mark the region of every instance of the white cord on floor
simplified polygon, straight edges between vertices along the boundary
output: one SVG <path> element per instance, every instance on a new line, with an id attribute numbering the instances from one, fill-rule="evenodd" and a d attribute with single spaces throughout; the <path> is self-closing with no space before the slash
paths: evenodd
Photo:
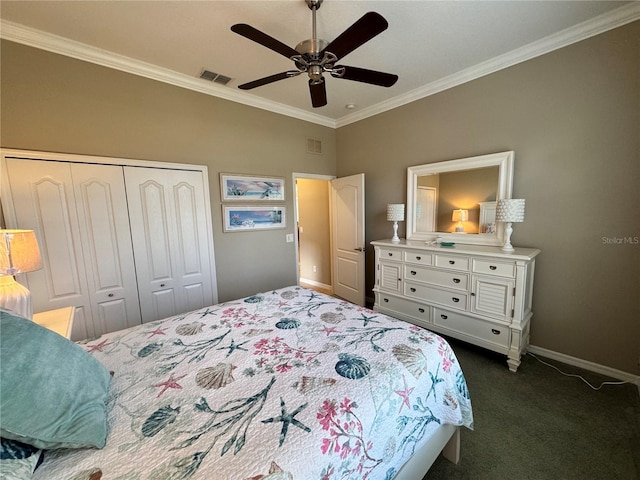
<path id="1" fill-rule="evenodd" d="M 594 390 L 599 390 L 605 385 L 618 385 L 627 384 L 627 381 L 619 381 L 615 382 L 609 381 L 602 382 L 600 386 L 596 387 L 589 383 L 586 379 L 579 375 L 566 373 L 561 370 L 557 367 L 544 361 L 539 358 L 534 354 L 530 352 L 526 353 L 531 356 L 537 360 L 541 363 L 552 368 L 556 370 L 563 375 L 570 377 L 575 377 L 579 378 L 591 388 Z"/>

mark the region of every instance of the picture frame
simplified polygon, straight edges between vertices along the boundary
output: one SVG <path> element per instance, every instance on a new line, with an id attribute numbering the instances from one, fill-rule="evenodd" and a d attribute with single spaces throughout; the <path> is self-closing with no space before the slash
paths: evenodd
<path id="1" fill-rule="evenodd" d="M 282 229 L 286 228 L 286 207 L 281 205 L 275 206 L 263 206 L 223 205 L 223 232 L 249 231 L 278 229 Z"/>
<path id="2" fill-rule="evenodd" d="M 220 176 L 222 202 L 232 201 L 251 202 L 262 202 L 285 201 L 285 179 L 281 177 L 267 177 L 231 174 L 221 173 Z"/>

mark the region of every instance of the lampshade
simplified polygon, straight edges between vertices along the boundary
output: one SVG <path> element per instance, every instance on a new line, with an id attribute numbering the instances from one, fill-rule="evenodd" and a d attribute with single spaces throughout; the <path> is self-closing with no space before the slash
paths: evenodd
<path id="1" fill-rule="evenodd" d="M 28 319 L 32 318 L 31 296 L 29 290 L 15 281 L 13 275 L 35 271 L 42 267 L 42 263 L 35 233 L 31 230 L 0 230 L 0 308 L 11 311 Z"/>
<path id="2" fill-rule="evenodd" d="M 503 222 L 524 222 L 525 204 L 525 199 L 502 199 L 497 201 L 496 214 L 496 221 Z"/>
<path id="3" fill-rule="evenodd" d="M 12 275 L 30 272 L 40 269 L 42 265 L 40 253 L 34 230 L 0 230 L 0 275 Z"/>
<path id="4" fill-rule="evenodd" d="M 405 205 L 403 204 L 388 204 L 387 209 L 387 221 L 404 221 Z"/>
<path id="5" fill-rule="evenodd" d="M 468 210 L 464 209 L 455 209 L 457 210 L 453 210 L 452 217 L 452 221 L 455 222 L 460 222 L 460 221 L 464 222 L 468 221 Z"/>

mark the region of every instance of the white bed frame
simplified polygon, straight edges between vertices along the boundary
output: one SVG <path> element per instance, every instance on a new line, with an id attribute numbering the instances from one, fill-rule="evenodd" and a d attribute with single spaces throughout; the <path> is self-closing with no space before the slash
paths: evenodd
<path id="1" fill-rule="evenodd" d="M 460 427 L 446 424 L 439 427 L 434 434 L 425 445 L 416 451 L 394 478 L 394 480 L 422 480 L 426 475 L 429 469 L 441 452 L 445 458 L 455 464 L 459 463 L 460 453 Z"/>

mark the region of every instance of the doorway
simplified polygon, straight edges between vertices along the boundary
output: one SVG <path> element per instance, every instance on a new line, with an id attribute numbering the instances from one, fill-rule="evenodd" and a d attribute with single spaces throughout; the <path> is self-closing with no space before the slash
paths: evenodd
<path id="1" fill-rule="evenodd" d="M 329 294 L 333 293 L 331 262 L 330 212 L 330 180 L 336 178 L 332 176 L 297 173 L 293 174 L 296 228 L 296 251 L 298 271 L 297 272 L 298 284 Z"/>

